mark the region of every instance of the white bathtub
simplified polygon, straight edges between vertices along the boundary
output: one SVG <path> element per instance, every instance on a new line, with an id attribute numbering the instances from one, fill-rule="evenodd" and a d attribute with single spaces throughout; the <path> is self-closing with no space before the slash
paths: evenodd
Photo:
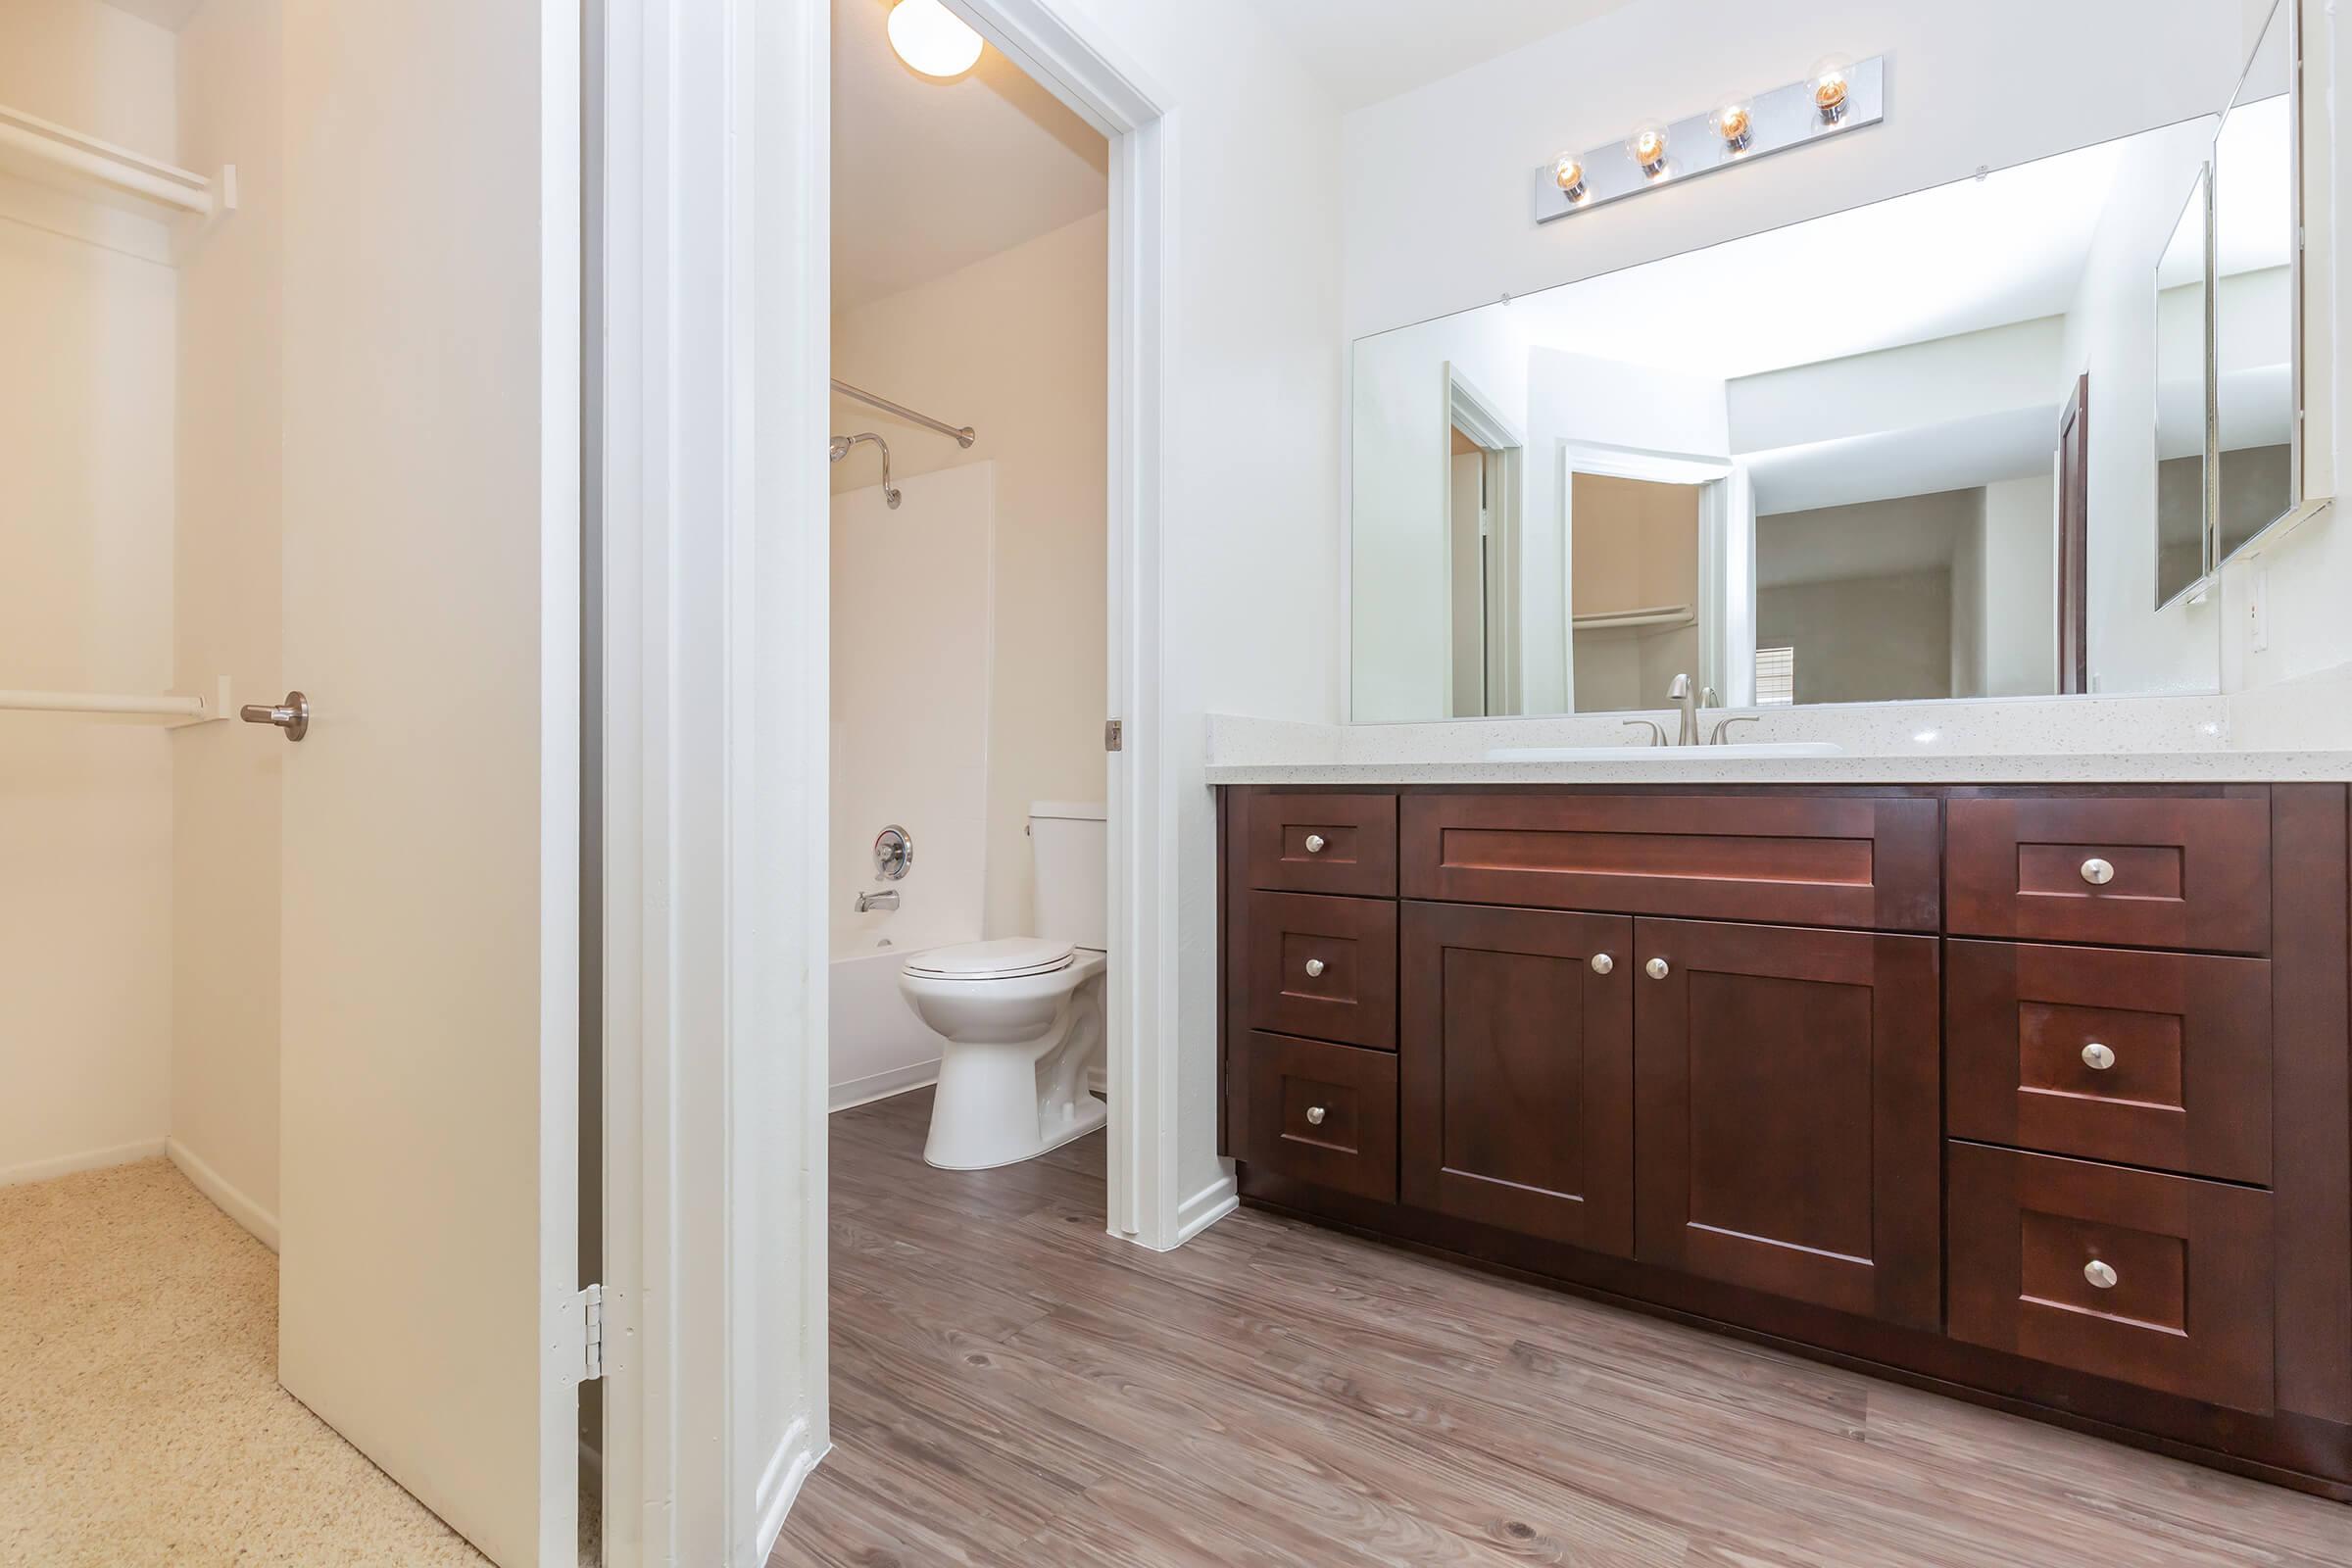
<path id="1" fill-rule="evenodd" d="M 830 1108 L 838 1110 L 935 1082 L 944 1042 L 917 1018 L 898 991 L 898 977 L 906 961 L 925 948 L 880 947 L 871 916 L 834 928 L 830 968 Z"/>

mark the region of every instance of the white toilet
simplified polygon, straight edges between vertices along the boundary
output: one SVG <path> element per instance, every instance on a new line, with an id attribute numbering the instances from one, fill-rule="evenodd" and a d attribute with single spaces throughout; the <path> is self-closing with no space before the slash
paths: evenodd
<path id="1" fill-rule="evenodd" d="M 1085 1086 L 1102 1041 L 1106 959 L 1106 831 L 1103 806 L 1034 802 L 1028 824 L 1040 937 L 1002 939 L 932 949 L 909 958 L 900 977 L 901 992 L 916 1014 L 945 1041 L 925 1157 L 933 1167 L 979 1170 L 1028 1159 L 1103 1126 L 1107 1109 Z"/>

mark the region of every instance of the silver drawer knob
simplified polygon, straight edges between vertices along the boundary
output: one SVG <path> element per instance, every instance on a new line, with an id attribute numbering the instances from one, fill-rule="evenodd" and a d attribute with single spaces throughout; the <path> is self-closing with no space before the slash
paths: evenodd
<path id="1" fill-rule="evenodd" d="M 1669 976 L 1670 970 L 1668 962 L 1661 957 L 1654 957 L 1646 961 L 1644 968 L 1650 978 L 1661 980 Z"/>
<path id="2" fill-rule="evenodd" d="M 2086 883 L 2096 886 L 2102 886 L 2112 882 L 2115 873 L 2113 865 L 2106 859 L 2094 857 L 2085 860 L 2081 867 L 2081 875 Z"/>
<path id="3" fill-rule="evenodd" d="M 2112 1050 L 2102 1043 L 2092 1042 L 2083 1046 L 2081 1055 L 2085 1065 L 2094 1070 L 2106 1070 L 2114 1065 L 2115 1055 Z"/>
<path id="4" fill-rule="evenodd" d="M 1309 1107 L 1305 1113 L 1307 1122 L 1311 1125 L 1320 1125 L 1324 1122 L 1326 1114 L 1325 1107 L 1319 1105 Z"/>
<path id="5" fill-rule="evenodd" d="M 2119 1278 L 2116 1270 L 2103 1260 L 2094 1259 L 2084 1265 L 2083 1276 L 2092 1287 L 2102 1290 L 2112 1289 L 2118 1284 Z"/>
<path id="6" fill-rule="evenodd" d="M 1310 958 L 1305 961 L 1304 970 L 1307 976 L 1311 978 L 1318 978 L 1325 972 L 1326 966 L 1323 960 L 1319 958 Z"/>
<path id="7" fill-rule="evenodd" d="M 1592 970 L 1595 973 L 1604 976 L 1612 972 L 1614 965 L 1612 956 L 1606 953 L 1594 955 L 1590 961 Z"/>
<path id="8" fill-rule="evenodd" d="M 1320 834 L 1308 834 L 1304 841 L 1304 848 L 1309 855 L 1319 854 L 1325 849 L 1327 841 Z"/>

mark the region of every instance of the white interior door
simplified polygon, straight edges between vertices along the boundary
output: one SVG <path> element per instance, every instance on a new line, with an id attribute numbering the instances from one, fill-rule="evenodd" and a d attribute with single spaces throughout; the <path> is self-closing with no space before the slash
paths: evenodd
<path id="1" fill-rule="evenodd" d="M 285 3 L 283 669 L 315 706 L 308 737 L 287 750 L 284 769 L 280 1376 L 284 1386 L 504 1568 L 563 1561 L 574 1548 L 577 1372 L 566 1314 L 576 1278 L 578 553 L 577 485 L 577 8 L 453 0 Z"/>

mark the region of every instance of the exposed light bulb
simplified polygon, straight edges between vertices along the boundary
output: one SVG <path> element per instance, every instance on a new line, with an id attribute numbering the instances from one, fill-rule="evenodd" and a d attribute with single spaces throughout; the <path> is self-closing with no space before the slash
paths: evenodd
<path id="1" fill-rule="evenodd" d="M 1664 125 L 1653 122 L 1639 127 L 1627 143 L 1628 150 L 1645 176 L 1655 179 L 1666 173 L 1667 137 Z"/>
<path id="2" fill-rule="evenodd" d="M 1753 143 L 1753 118 L 1751 101 L 1742 96 L 1731 96 L 1722 101 L 1711 118 L 1711 123 L 1724 144 L 1727 151 L 1734 154 L 1744 153 Z"/>
<path id="3" fill-rule="evenodd" d="M 1853 61 L 1842 55 L 1831 55 L 1816 63 L 1809 74 L 1813 103 L 1824 123 L 1835 123 L 1841 120 L 1846 112 L 1850 87 L 1848 76 Z"/>
<path id="4" fill-rule="evenodd" d="M 1563 153 L 1556 158 L 1553 167 L 1553 176 L 1556 184 L 1570 202 L 1582 202 L 1587 194 L 1584 166 L 1577 154 Z"/>
<path id="5" fill-rule="evenodd" d="M 979 59 L 985 44 L 980 34 L 937 0 L 898 0 L 887 20 L 887 34 L 896 53 L 913 71 L 935 78 L 954 78 L 969 72 Z"/>

